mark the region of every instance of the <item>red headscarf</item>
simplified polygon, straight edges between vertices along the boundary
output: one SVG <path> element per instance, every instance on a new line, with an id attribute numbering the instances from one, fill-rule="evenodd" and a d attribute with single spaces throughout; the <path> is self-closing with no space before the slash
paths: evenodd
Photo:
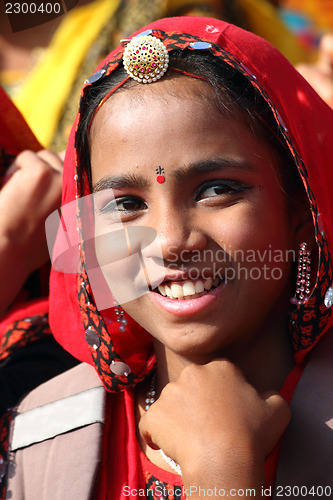
<path id="1" fill-rule="evenodd" d="M 293 156 L 308 195 L 314 222 L 319 258 L 317 280 L 310 297 L 305 303 L 297 307 L 291 316 L 290 327 L 297 362 L 302 361 L 305 355 L 333 324 L 332 308 L 325 305 L 325 296 L 332 285 L 333 213 L 333 171 L 330 163 L 333 155 L 333 112 L 282 55 L 266 41 L 237 27 L 215 19 L 194 17 L 160 19 L 141 29 L 134 36 L 152 29 L 152 34 L 163 41 L 169 52 L 175 49 L 188 50 L 200 50 L 199 42 L 206 42 L 205 49 L 213 53 L 217 59 L 232 66 L 245 75 L 270 105 L 281 133 Z M 50 323 L 56 339 L 74 356 L 95 366 L 107 390 L 119 390 L 138 381 L 151 370 L 154 360 L 150 335 L 131 318 L 124 332 L 120 331 L 115 310 L 111 308 L 101 313 L 97 310 L 84 265 L 84 257 L 81 250 L 82 272 L 67 274 L 55 270 L 51 272 Z M 80 119 L 80 112 L 74 125 L 67 150 L 64 168 L 63 206 L 74 201 L 77 193 L 77 174 L 81 167 L 78 163 L 75 147 L 75 132 Z M 123 47 L 119 45 L 101 64 L 97 70 L 105 69 L 86 82 L 82 92 L 81 107 L 84 103 L 86 88 L 94 84 L 93 80 L 109 75 L 122 61 Z M 109 367 L 112 362 L 126 363 L 132 372 L 128 376 L 114 374 Z M 87 344 L 91 333 L 95 338 L 95 347 Z M 84 186 L 82 194 L 88 194 L 88 187 Z"/>
<path id="2" fill-rule="evenodd" d="M 0 136 L 0 188 L 4 177 L 8 168 L 18 154 L 27 149 L 37 152 L 43 149 L 39 142 L 35 137 L 21 114 L 0 85 L 0 127 L 1 131 Z M 20 320 L 24 317 L 32 316 L 38 314 L 44 315 L 48 309 L 48 303 L 47 298 L 42 301 L 35 301 L 23 304 L 19 297 L 14 308 L 5 317 L 1 318 L 0 327 L 0 340 L 6 327 L 15 321 Z M 2 359 L 3 351 L 6 351 L 6 356 L 10 353 L 6 345 L 0 348 L 0 359 Z M 28 294 L 23 294 L 24 301 Z"/>
<path id="3" fill-rule="evenodd" d="M 1 86 L 0 89 L 0 122 L 1 126 L 0 143 L 0 176 L 4 175 L 6 170 L 15 157 L 21 152 L 26 149 L 29 149 L 33 151 L 38 151 L 42 149 L 42 147 L 29 128 L 23 117 Z"/>

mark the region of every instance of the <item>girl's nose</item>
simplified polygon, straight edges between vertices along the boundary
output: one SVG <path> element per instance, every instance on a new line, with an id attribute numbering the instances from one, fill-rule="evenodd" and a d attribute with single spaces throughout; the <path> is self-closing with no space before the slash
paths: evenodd
<path id="1" fill-rule="evenodd" d="M 196 224 L 189 215 L 187 211 L 177 210 L 169 211 L 160 216 L 156 226 L 159 244 L 165 261 L 176 262 L 188 261 L 189 254 L 194 251 L 201 251 L 206 247 L 207 239 L 204 229 Z"/>

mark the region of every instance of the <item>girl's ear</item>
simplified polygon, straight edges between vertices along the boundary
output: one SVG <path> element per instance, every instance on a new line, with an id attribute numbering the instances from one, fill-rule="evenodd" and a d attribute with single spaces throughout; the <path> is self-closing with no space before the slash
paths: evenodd
<path id="1" fill-rule="evenodd" d="M 306 242 L 309 250 L 313 250 L 315 243 L 315 234 L 313 218 L 310 208 L 309 203 L 307 198 L 304 198 L 302 202 L 294 202 L 293 209 L 293 214 L 295 222 L 295 230 L 294 243 L 295 249 L 298 249 L 299 243 Z"/>
<path id="2" fill-rule="evenodd" d="M 295 218 L 294 247 L 295 255 L 298 255 L 300 248 L 300 244 L 304 242 L 307 244 L 307 248 L 311 253 L 310 261 L 311 261 L 310 270 L 310 289 L 311 291 L 315 283 L 318 267 L 318 248 L 315 241 L 315 232 L 313 218 L 310 208 L 307 196 L 302 202 L 294 202 L 293 213 Z"/>

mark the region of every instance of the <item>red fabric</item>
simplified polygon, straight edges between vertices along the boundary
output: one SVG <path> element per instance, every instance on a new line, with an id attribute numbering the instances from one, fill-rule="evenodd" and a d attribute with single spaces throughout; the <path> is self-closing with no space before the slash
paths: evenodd
<path id="1" fill-rule="evenodd" d="M 152 476 L 160 482 L 167 484 L 166 490 L 167 492 L 171 491 L 173 487 L 181 487 L 183 492 L 183 485 L 182 478 L 179 474 L 169 472 L 162 469 L 154 464 L 148 459 L 139 447 L 139 451 L 142 469 L 146 478 L 151 478 Z M 153 492 L 154 496 L 154 499 L 157 495 L 159 498 L 159 490 L 156 490 L 153 485 L 149 490 Z M 184 495 L 181 496 L 182 500 L 186 498 Z M 146 482 L 147 485 L 147 479 Z"/>
<path id="2" fill-rule="evenodd" d="M 5 359 L 11 352 L 10 347 L 8 342 L 4 342 L 9 339 L 4 338 L 7 330 L 11 328 L 14 323 L 21 320 L 25 318 L 32 318 L 38 316 L 42 316 L 48 313 L 49 306 L 48 299 L 44 298 L 45 299 L 38 299 L 22 304 L 20 304 L 12 309 L 2 319 L 0 323 L 0 360 Z M 24 346 L 24 333 L 22 329 L 22 338 L 19 343 L 21 348 Z M 18 339 L 11 338 L 10 341 L 11 343 L 19 341 Z"/>
<path id="3" fill-rule="evenodd" d="M 0 87 L 0 121 L 1 127 L 0 144 L 0 148 L 5 150 L 7 154 L 15 156 L 25 149 L 29 149 L 33 151 L 37 151 L 42 149 L 42 147 L 31 131 L 21 114 L 4 91 L 2 87 Z"/>
<path id="4" fill-rule="evenodd" d="M 18 305 L 12 308 L 6 315 L 1 318 L 0 325 L 0 334 L 10 324 L 23 318 L 27 317 L 31 317 L 37 315 L 45 315 L 48 311 L 48 301 L 47 297 L 42 299 L 36 299 L 26 303 L 23 305 Z"/>

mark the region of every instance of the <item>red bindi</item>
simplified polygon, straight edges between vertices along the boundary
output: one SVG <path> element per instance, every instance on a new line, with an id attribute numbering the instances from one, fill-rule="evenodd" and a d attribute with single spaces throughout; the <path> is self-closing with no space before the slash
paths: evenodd
<path id="1" fill-rule="evenodd" d="M 157 169 L 156 167 L 156 175 L 157 173 L 156 181 L 161 184 L 165 182 L 165 178 L 163 174 L 164 174 L 164 170 L 160 165 Z"/>

